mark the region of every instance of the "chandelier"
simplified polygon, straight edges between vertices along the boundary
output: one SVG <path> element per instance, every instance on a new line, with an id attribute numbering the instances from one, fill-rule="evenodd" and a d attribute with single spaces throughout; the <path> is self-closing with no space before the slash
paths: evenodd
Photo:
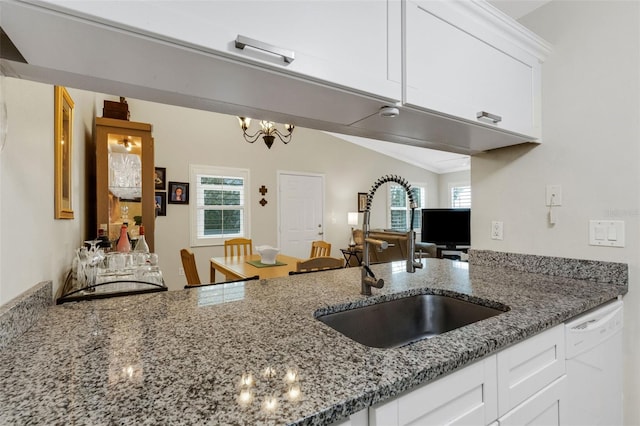
<path id="1" fill-rule="evenodd" d="M 295 126 L 291 124 L 284 124 L 286 134 L 278 130 L 273 122 L 264 120 L 260 121 L 261 130 L 259 130 L 252 135 L 248 134 L 247 131 L 251 123 L 251 119 L 247 117 L 238 117 L 242 131 L 243 129 L 243 135 L 246 141 L 253 144 L 261 135 L 267 147 L 270 149 L 274 142 L 276 135 L 284 144 L 288 144 L 291 140 L 292 133 Z"/>

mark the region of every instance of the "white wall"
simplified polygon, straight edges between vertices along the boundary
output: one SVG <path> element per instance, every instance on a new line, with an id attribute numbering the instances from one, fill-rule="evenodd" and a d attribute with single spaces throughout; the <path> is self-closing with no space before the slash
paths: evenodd
<path id="1" fill-rule="evenodd" d="M 326 194 L 325 238 L 333 244 L 332 255 L 340 257 L 339 248 L 347 245 L 350 229 L 347 223 L 347 212 L 357 210 L 357 192 L 366 192 L 377 178 L 385 174 L 399 174 L 411 181 L 427 183 L 430 196 L 437 198 L 437 175 L 314 130 L 296 128 L 292 142 L 286 146 L 277 141 L 269 151 L 261 140 L 252 145 L 244 142 L 236 117 L 128 99 L 132 120 L 153 123 L 156 167 L 166 167 L 168 181 L 189 182 L 189 163 L 249 168 L 251 172 L 252 222 L 252 238 L 256 244 L 277 244 L 276 224 L 277 216 L 276 177 L 277 169 L 325 174 Z M 87 213 L 94 189 L 87 184 L 86 156 L 93 156 L 92 132 L 95 113 L 101 116 L 103 99 L 118 100 L 118 97 L 67 88 L 75 104 L 73 163 L 73 200 L 75 220 L 54 220 L 53 165 L 53 86 L 5 77 L 9 130 L 6 147 L 0 156 L 0 305 L 43 280 L 53 280 L 54 293 L 61 285 L 71 264 L 75 249 L 86 239 L 95 237 L 95 230 L 87 228 Z M 179 249 L 189 246 L 189 206 L 168 204 L 166 217 L 158 217 L 156 223 L 156 248 L 168 287 L 180 290 L 186 283 L 185 278 L 177 274 L 180 266 Z M 221 247 L 194 249 L 201 279 L 207 282 L 209 277 L 208 257 L 222 255 Z M 374 201 L 371 226 L 385 227 L 386 192 L 381 187 Z M 258 189 L 262 184 L 268 188 L 266 207 L 260 207 Z"/>
<path id="2" fill-rule="evenodd" d="M 287 146 L 277 140 L 269 151 L 261 139 L 253 144 L 245 143 L 236 117 L 131 99 L 128 100 L 132 120 L 152 123 L 155 146 L 155 162 L 157 167 L 167 167 L 167 181 L 189 182 L 189 163 L 244 168 L 250 169 L 251 223 L 251 236 L 255 244 L 277 245 L 277 170 L 325 174 L 325 239 L 332 244 L 332 256 L 341 257 L 339 249 L 345 247 L 349 240 L 350 228 L 347 224 L 347 211 L 357 211 L 357 192 L 368 192 L 375 180 L 385 174 L 398 174 L 413 182 L 427 183 L 429 203 L 436 203 L 438 198 L 438 175 L 425 170 L 374 152 L 318 131 L 301 128 L 295 128 L 292 141 Z M 165 278 L 171 290 L 181 288 L 186 284 L 185 278 L 177 274 L 180 263 L 179 249 L 189 246 L 189 207 L 184 205 L 167 204 L 167 217 L 156 218 L 156 247 Z M 201 281 L 209 281 L 209 257 L 223 255 L 222 246 L 193 248 Z M 386 227 L 386 188 L 382 187 L 376 193 L 371 217 L 372 227 Z M 265 197 L 268 202 L 263 208 L 258 202 L 262 197 L 257 190 L 263 184 L 269 189 Z"/>
<path id="3" fill-rule="evenodd" d="M 0 305 L 43 280 L 53 280 L 55 288 L 62 283 L 72 259 L 74 248 L 79 246 L 84 238 L 85 174 L 84 164 L 85 146 L 85 137 L 90 134 L 93 121 L 93 97 L 90 93 L 68 89 L 75 104 L 75 115 L 73 133 L 73 161 L 72 204 L 75 215 L 75 220 L 54 220 L 54 128 L 54 86 L 9 78 L 5 78 L 8 132 L 5 148 L 0 155 L 0 191 L 2 198 L 0 217 L 0 238 L 2 239 L 0 257 Z"/>
<path id="4" fill-rule="evenodd" d="M 639 127 L 640 59 L 640 3 L 620 1 L 552 1 L 523 19 L 524 24 L 554 45 L 554 51 L 543 66 L 543 144 L 503 149 L 472 157 L 471 176 L 473 191 L 472 239 L 475 248 L 512 252 L 623 262 L 630 265 L 629 293 L 625 298 L 625 424 L 640 424 L 640 366 L 637 361 L 640 350 L 640 281 L 638 277 L 640 196 L 640 131 Z M 626 247 L 620 249 L 588 246 L 588 219 L 616 219 L 626 221 Z M 563 204 L 557 210 L 559 221 L 555 226 L 548 225 L 545 198 L 545 184 L 562 184 Z M 504 224 L 504 241 L 490 240 L 490 220 L 502 220 Z"/>

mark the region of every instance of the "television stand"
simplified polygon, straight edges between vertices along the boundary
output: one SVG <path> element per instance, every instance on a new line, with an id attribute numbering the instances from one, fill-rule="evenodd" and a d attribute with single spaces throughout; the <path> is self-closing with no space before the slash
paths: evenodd
<path id="1" fill-rule="evenodd" d="M 437 258 L 445 258 L 449 259 L 460 260 L 461 253 L 467 253 L 470 246 L 445 245 L 436 245 L 437 254 Z"/>

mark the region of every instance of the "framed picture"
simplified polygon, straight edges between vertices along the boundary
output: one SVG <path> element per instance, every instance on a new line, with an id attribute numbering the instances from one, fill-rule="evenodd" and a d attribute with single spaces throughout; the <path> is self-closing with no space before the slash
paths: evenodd
<path id="1" fill-rule="evenodd" d="M 168 204 L 189 204 L 189 183 L 179 182 L 169 182 Z"/>
<path id="2" fill-rule="evenodd" d="M 166 168 L 159 167 L 155 167 L 155 178 L 154 176 L 155 188 L 157 190 L 166 190 Z"/>
<path id="3" fill-rule="evenodd" d="M 54 150 L 54 193 L 55 219 L 74 219 L 74 212 L 72 206 L 72 171 L 73 117 L 74 103 L 67 91 L 63 86 L 54 86 L 54 141 L 55 145 Z"/>
<path id="4" fill-rule="evenodd" d="M 363 212 L 366 210 L 367 198 L 367 193 L 358 193 L 358 212 Z"/>
<path id="5" fill-rule="evenodd" d="M 156 216 L 166 216 L 167 197 L 167 193 L 165 192 L 155 192 L 155 210 Z"/>

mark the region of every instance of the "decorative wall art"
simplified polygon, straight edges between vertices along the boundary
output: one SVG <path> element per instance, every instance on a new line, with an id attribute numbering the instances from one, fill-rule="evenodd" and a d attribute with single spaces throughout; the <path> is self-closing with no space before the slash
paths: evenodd
<path id="1" fill-rule="evenodd" d="M 72 99 L 65 88 L 61 86 L 54 86 L 54 159 L 55 163 L 54 170 L 54 193 L 55 219 L 74 219 L 74 213 L 72 205 L 72 167 L 73 117 L 74 103 Z"/>
<path id="2" fill-rule="evenodd" d="M 166 192 L 155 192 L 155 208 L 156 216 L 166 216 L 167 194 Z"/>
<path id="3" fill-rule="evenodd" d="M 168 204 L 189 204 L 189 183 L 183 182 L 169 182 Z"/>
<path id="4" fill-rule="evenodd" d="M 159 167 L 155 167 L 155 175 L 154 179 L 155 187 L 156 190 L 166 190 L 166 168 Z"/>
<path id="5" fill-rule="evenodd" d="M 264 185 L 262 185 L 258 190 L 259 193 L 263 196 L 259 202 L 259 203 L 263 208 L 268 202 L 264 197 L 265 195 L 268 191 L 267 187 Z"/>
<path id="6" fill-rule="evenodd" d="M 367 193 L 358 193 L 358 212 L 364 212 L 366 209 L 367 197 Z"/>

